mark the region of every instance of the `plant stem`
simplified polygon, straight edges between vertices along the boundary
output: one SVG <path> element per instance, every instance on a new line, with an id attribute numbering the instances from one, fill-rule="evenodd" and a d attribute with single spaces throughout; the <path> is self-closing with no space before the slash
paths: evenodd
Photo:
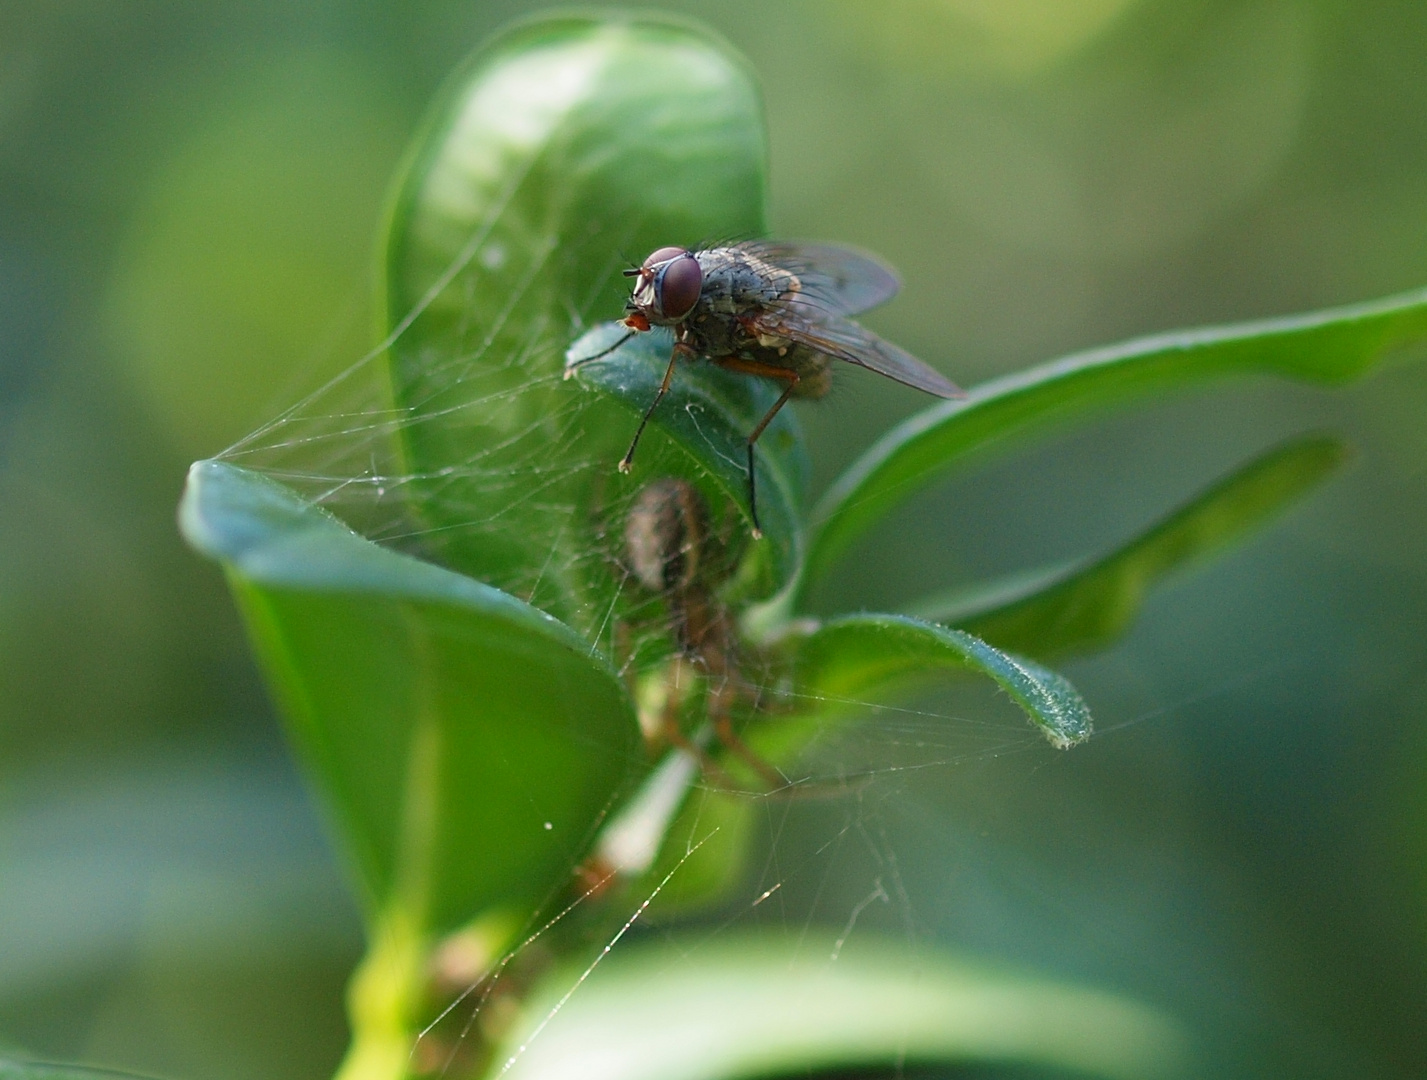
<path id="1" fill-rule="evenodd" d="M 348 1012 L 353 1031 L 352 1042 L 334 1080 L 401 1080 L 409 1074 L 414 1034 L 410 1027 L 422 986 L 426 943 L 409 914 L 396 904 L 374 926 L 368 953 L 356 970 L 348 987 Z"/>

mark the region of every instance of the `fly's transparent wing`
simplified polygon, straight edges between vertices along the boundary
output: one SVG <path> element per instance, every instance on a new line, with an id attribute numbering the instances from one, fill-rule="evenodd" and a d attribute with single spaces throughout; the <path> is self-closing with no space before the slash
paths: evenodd
<path id="1" fill-rule="evenodd" d="M 817 310 L 796 296 L 774 308 L 749 317 L 748 325 L 758 333 L 797 342 L 828 356 L 862 366 L 904 384 L 942 398 L 958 398 L 964 396 L 963 391 L 941 374 L 914 356 L 849 319 L 821 314 L 816 319 Z"/>
<path id="2" fill-rule="evenodd" d="M 804 297 L 829 315 L 852 315 L 871 309 L 891 299 L 900 288 L 900 279 L 894 270 L 872 254 L 849 248 L 829 245 L 770 241 L 749 241 L 732 246 L 767 263 L 792 272 L 801 280 Z"/>

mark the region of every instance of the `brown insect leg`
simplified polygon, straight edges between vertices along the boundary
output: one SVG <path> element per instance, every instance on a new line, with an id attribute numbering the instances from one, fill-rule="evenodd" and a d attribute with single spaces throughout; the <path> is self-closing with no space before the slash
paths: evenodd
<path id="1" fill-rule="evenodd" d="M 723 745 L 763 779 L 772 791 L 789 788 L 789 779 L 750 748 L 739 737 L 733 729 L 730 708 L 730 699 L 738 693 L 731 680 L 725 680 L 720 687 L 710 687 L 710 711 L 713 717 L 716 736 Z"/>
<path id="2" fill-rule="evenodd" d="M 676 657 L 671 668 L 672 684 L 669 695 L 661 712 L 661 734 L 667 743 L 686 753 L 698 761 L 703 772 L 717 787 L 732 791 L 738 790 L 737 784 L 706 750 L 694 743 L 685 736 L 679 724 L 679 713 L 683 698 L 682 683 L 684 659 Z"/>
<path id="3" fill-rule="evenodd" d="M 768 425 L 790 398 L 801 379 L 799 374 L 791 369 L 737 357 L 723 357 L 713 361 L 720 366 L 733 371 L 786 381 L 787 385 L 783 393 L 747 438 L 747 467 L 753 538 L 761 538 L 762 534 L 757 515 L 754 445 Z"/>
<path id="4" fill-rule="evenodd" d="M 628 450 L 617 467 L 622 474 L 630 471 L 633 456 L 643 432 L 650 418 L 670 386 L 678 358 L 681 354 L 694 356 L 694 350 L 680 341 L 674 345 L 669 363 L 660 387 L 653 401 L 644 415 L 638 427 Z"/>

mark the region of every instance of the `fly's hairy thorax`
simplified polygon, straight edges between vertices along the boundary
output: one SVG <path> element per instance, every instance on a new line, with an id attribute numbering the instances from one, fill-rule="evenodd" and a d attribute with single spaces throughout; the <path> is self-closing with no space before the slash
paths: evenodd
<path id="1" fill-rule="evenodd" d="M 787 270 L 772 265 L 752 255 L 734 248 L 716 248 L 696 253 L 703 275 L 703 287 L 698 306 L 710 314 L 736 315 L 754 310 L 765 310 L 801 291 L 801 283 L 796 275 Z"/>
<path id="2" fill-rule="evenodd" d="M 704 276 L 698 301 L 682 322 L 686 340 L 702 357 L 744 356 L 760 344 L 744 323 L 747 317 L 766 311 L 800 286 L 794 276 L 735 250 L 723 248 L 695 253 Z"/>
<path id="3" fill-rule="evenodd" d="M 802 345 L 751 330 L 746 323 L 748 316 L 773 309 L 798 295 L 803 285 L 791 271 L 778 267 L 736 248 L 717 248 L 695 253 L 704 277 L 699 300 L 682 323 L 684 340 L 704 358 L 735 356 L 797 371 L 803 380 L 794 388 L 795 397 L 822 397 L 830 384 L 830 359 Z"/>

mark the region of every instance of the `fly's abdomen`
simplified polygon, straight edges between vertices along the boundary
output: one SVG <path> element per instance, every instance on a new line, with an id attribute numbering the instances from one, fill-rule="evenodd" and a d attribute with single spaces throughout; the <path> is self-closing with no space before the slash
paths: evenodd
<path id="1" fill-rule="evenodd" d="M 793 388 L 793 397 L 815 399 L 824 397 L 832 386 L 832 359 L 803 344 L 794 344 L 780 363 L 795 370 L 801 379 Z"/>

